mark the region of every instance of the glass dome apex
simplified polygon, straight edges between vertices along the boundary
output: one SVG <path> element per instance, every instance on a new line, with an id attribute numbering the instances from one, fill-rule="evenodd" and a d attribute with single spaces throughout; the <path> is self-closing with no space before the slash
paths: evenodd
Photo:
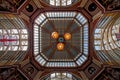
<path id="1" fill-rule="evenodd" d="M 71 12 L 46 12 L 39 14 L 39 16 L 35 19 L 33 27 L 34 29 L 34 55 L 35 59 L 40 65 L 48 67 L 73 67 L 80 66 L 87 60 L 88 52 L 88 23 L 87 19 L 80 13 L 76 12 L 69 11 Z M 64 33 L 70 33 L 72 36 L 70 40 L 64 42 L 66 44 L 63 51 L 58 51 L 56 48 L 56 43 L 57 43 L 56 39 L 51 38 L 51 33 L 55 31 L 56 31 L 60 34 L 58 35 L 64 35 Z"/>

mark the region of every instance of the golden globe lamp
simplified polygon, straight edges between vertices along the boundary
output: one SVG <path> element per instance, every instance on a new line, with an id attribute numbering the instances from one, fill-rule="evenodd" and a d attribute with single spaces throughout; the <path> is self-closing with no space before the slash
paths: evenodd
<path id="1" fill-rule="evenodd" d="M 60 51 L 62 51 L 64 48 L 64 44 L 62 43 L 58 43 L 57 45 L 57 49 Z"/>
<path id="2" fill-rule="evenodd" d="M 51 36 L 53 39 L 57 39 L 59 36 L 58 32 L 52 32 Z"/>
<path id="3" fill-rule="evenodd" d="M 71 34 L 69 33 L 65 33 L 64 36 L 65 41 L 66 40 L 70 40 L 71 38 Z"/>

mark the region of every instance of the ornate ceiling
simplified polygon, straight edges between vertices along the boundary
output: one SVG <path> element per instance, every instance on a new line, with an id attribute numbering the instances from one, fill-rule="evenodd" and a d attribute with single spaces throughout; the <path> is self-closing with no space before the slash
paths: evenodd
<path id="1" fill-rule="evenodd" d="M 104 1 L 102 0 L 19 0 L 21 1 L 15 0 L 1 0 L 0 3 L 0 80 L 46 80 L 57 80 L 55 79 L 62 80 L 66 79 L 69 80 L 104 80 L 102 79 L 109 80 L 119 80 L 120 70 L 119 72 L 120 62 L 120 37 L 119 39 L 120 33 L 119 19 L 120 1 L 118 0 L 113 0 L 115 1 L 109 0 Z M 63 48 L 64 49 L 58 49 L 58 47 L 61 48 L 61 43 Z M 53 35 L 54 31 L 57 34 Z M 113 74 L 115 72 L 116 76 Z M 66 36 L 65 38 L 65 34 L 67 34 Z M 60 42 L 60 46 L 58 45 Z"/>
<path id="2" fill-rule="evenodd" d="M 87 60 L 88 52 L 88 24 L 87 20 L 81 13 L 73 12 L 46 12 L 41 14 L 35 19 L 34 26 L 34 47 L 34 52 L 35 60 L 41 64 L 42 65 L 48 66 L 51 67 L 74 67 L 78 65 L 80 65 Z M 56 49 L 58 48 L 56 47 L 59 42 L 64 44 L 65 45 L 64 49 L 60 51 Z M 58 32 L 59 36 L 59 38 L 57 40 L 52 38 L 51 35 L 54 32 Z M 64 35 L 65 33 L 69 33 L 71 34 L 71 38 L 70 40 L 66 40 L 64 39 Z M 60 62 L 61 61 L 63 62 Z"/>

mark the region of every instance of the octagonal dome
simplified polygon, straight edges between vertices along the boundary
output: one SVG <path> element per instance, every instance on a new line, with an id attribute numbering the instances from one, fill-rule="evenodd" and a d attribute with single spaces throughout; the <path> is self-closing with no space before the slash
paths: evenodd
<path id="1" fill-rule="evenodd" d="M 40 65 L 48 67 L 73 67 L 80 66 L 87 60 L 88 54 L 88 22 L 86 18 L 80 13 L 76 12 L 47 12 L 39 14 L 39 16 L 35 19 L 33 27 L 34 29 L 34 55 L 35 59 Z M 60 42 L 64 44 L 64 49 L 62 50 L 58 50 L 56 46 Z M 51 35 L 53 32 L 57 32 L 59 35 L 58 39 L 53 39 L 51 36 Z M 65 40 L 64 38 L 64 34 L 67 33 L 71 34 L 71 36 L 70 40 Z"/>

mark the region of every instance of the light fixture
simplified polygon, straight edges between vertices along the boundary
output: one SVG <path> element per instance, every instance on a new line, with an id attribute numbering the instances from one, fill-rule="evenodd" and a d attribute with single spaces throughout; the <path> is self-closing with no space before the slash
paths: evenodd
<path id="1" fill-rule="evenodd" d="M 58 32 L 52 32 L 51 36 L 53 39 L 57 39 L 59 36 Z"/>
<path id="2" fill-rule="evenodd" d="M 71 38 L 71 34 L 69 33 L 65 33 L 64 36 L 65 41 L 66 40 L 70 40 Z"/>
<path id="3" fill-rule="evenodd" d="M 62 36 L 61 34 L 59 37 L 59 33 L 55 31 L 53 32 L 52 32 L 51 36 L 52 38 L 57 40 L 58 42 L 56 46 L 58 51 L 62 51 L 64 49 L 65 43 L 65 39 L 66 41 L 71 39 L 71 34 L 70 33 L 66 33 Z"/>
<path id="4" fill-rule="evenodd" d="M 60 51 L 62 51 L 64 48 L 64 44 L 62 43 L 58 43 L 57 45 L 57 49 Z"/>

